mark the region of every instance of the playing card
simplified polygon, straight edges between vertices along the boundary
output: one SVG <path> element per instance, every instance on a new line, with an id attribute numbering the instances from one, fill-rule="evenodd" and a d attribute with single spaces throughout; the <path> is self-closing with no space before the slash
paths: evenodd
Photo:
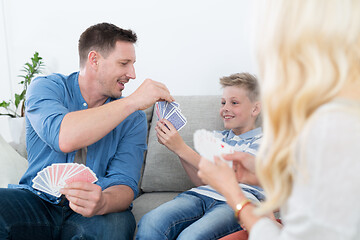
<path id="1" fill-rule="evenodd" d="M 168 102 L 164 101 L 159 101 L 161 102 L 157 102 L 157 103 L 159 110 L 159 114 L 160 118 L 159 119 L 163 118 L 164 115 L 163 114 L 165 109 Z"/>
<path id="2" fill-rule="evenodd" d="M 171 113 L 177 109 L 178 109 L 175 104 L 167 102 L 166 105 L 165 109 L 163 113 L 163 118 L 167 119 L 170 115 Z"/>
<path id="3" fill-rule="evenodd" d="M 155 105 L 155 108 L 158 120 L 161 118 L 160 115 L 159 105 L 157 102 Z"/>
<path id="4" fill-rule="evenodd" d="M 160 101 L 155 104 L 156 112 L 159 121 L 161 119 L 166 119 L 170 121 L 178 131 L 184 127 L 186 125 L 187 121 L 185 117 L 181 112 L 180 108 L 180 104 L 175 102 Z"/>
<path id="5" fill-rule="evenodd" d="M 232 167 L 232 163 L 233 162 L 222 159 L 221 154 L 229 154 L 235 152 L 234 147 L 231 146 L 220 139 L 215 137 L 213 133 L 209 131 L 202 129 L 201 130 L 197 130 L 194 134 L 194 147 L 197 152 L 202 156 L 209 160 L 209 161 L 214 162 L 214 156 L 217 156 L 224 161 L 229 164 L 230 167 Z"/>
<path id="6" fill-rule="evenodd" d="M 167 118 L 173 125 L 176 129 L 178 131 L 179 131 L 185 126 L 186 122 L 186 121 L 181 113 L 182 112 L 177 111 L 173 111 L 171 115 Z"/>
<path id="7" fill-rule="evenodd" d="M 50 173 L 49 175 L 49 170 L 50 166 L 49 166 L 45 169 L 47 170 L 42 171 L 39 173 L 37 174 L 41 174 L 43 171 L 43 173 L 45 177 L 44 179 L 48 182 L 51 182 Z"/>
<path id="8" fill-rule="evenodd" d="M 63 177 L 65 172 L 66 172 L 66 170 L 69 165 L 69 164 L 64 163 L 55 164 L 57 165 L 57 174 L 55 180 L 55 185 L 58 185 L 60 181 Z"/>
<path id="9" fill-rule="evenodd" d="M 46 175 L 44 172 L 39 172 L 35 178 L 33 180 L 33 187 L 46 193 L 59 197 L 62 194 L 58 195 L 53 189 L 50 184 L 50 182 L 42 177 Z M 46 170 L 48 170 L 47 168 Z"/>
<path id="10" fill-rule="evenodd" d="M 65 180 L 66 185 L 67 184 L 78 181 L 85 182 L 89 182 L 93 183 L 93 182 L 97 181 L 97 178 L 92 174 L 90 169 L 88 168 L 84 168 L 75 174 Z"/>
<path id="11" fill-rule="evenodd" d="M 76 162 L 76 166 L 73 167 L 68 173 L 63 180 L 70 178 L 75 175 L 77 174 L 81 171 L 86 168 L 86 166 L 82 164 L 77 164 Z"/>
<path id="12" fill-rule="evenodd" d="M 52 191 L 47 188 L 43 187 L 45 186 L 40 185 L 37 183 L 33 183 L 33 188 L 37 189 L 48 194 L 56 196 L 56 197 L 60 197 L 62 195 L 60 194 L 61 195 L 56 194 Z"/>
<path id="13" fill-rule="evenodd" d="M 47 185 L 47 181 L 39 175 L 37 175 L 33 180 L 34 183 L 36 183 L 43 188 L 48 190 L 50 192 L 51 190 L 49 186 Z"/>
<path id="14" fill-rule="evenodd" d="M 50 179 L 47 173 L 48 172 L 43 171 L 45 172 L 42 172 L 38 173 L 36 177 L 33 179 L 41 178 L 41 181 L 40 179 L 37 181 L 49 182 L 49 178 Z"/>
<path id="15" fill-rule="evenodd" d="M 50 180 L 49 184 L 51 185 L 52 188 L 54 186 L 55 176 L 54 177 L 55 173 L 53 166 L 49 166 L 48 169 L 48 173 Z"/>
<path id="16" fill-rule="evenodd" d="M 65 184 L 67 184 L 78 181 L 84 181 L 93 183 L 98 180 L 95 173 L 89 168 L 82 164 L 72 163 L 56 163 L 41 170 L 33 180 L 33 188 L 37 189 L 41 191 L 54 196 L 59 197 L 61 196 L 60 189 L 64 187 Z"/>
<path id="17" fill-rule="evenodd" d="M 171 103 L 174 107 L 179 108 L 180 104 L 176 102 L 171 102 L 170 105 Z"/>

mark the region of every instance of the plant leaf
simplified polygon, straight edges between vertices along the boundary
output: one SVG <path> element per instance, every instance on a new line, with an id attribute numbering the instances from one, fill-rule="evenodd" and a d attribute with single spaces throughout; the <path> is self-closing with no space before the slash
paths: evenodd
<path id="1" fill-rule="evenodd" d="M 41 60 L 43 59 L 40 57 L 38 52 L 35 52 L 33 56 L 32 58 L 31 56 L 31 61 L 25 63 L 20 71 L 24 72 L 24 75 L 17 75 L 23 79 L 18 83 L 22 85 L 23 85 L 23 89 L 21 93 L 22 94 L 15 94 L 15 97 L 14 102 L 11 98 L 8 102 L 4 101 L 0 102 L 0 107 L 6 108 L 5 109 L 9 112 L 5 114 L 1 113 L 0 114 L 1 115 L 8 115 L 12 117 L 19 117 L 20 115 L 16 113 L 20 103 L 25 101 L 27 88 L 28 85 L 35 76 L 35 74 L 42 73 L 42 67 L 44 64 Z M 9 108 L 10 106 L 11 104 L 11 108 Z M 15 109 L 11 109 L 15 107 Z"/>
<path id="2" fill-rule="evenodd" d="M 17 109 L 18 107 L 18 106 L 21 100 L 21 96 L 19 94 L 15 94 L 15 105 Z"/>
<path id="3" fill-rule="evenodd" d="M 10 102 L 8 102 L 4 101 L 0 103 L 0 107 L 6 108 L 7 110 L 7 108 L 10 104 Z"/>

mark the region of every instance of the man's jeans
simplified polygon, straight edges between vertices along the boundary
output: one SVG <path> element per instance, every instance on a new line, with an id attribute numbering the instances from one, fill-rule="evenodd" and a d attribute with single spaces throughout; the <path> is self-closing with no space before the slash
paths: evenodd
<path id="1" fill-rule="evenodd" d="M 38 240 L 45 239 L 103 239 L 132 239 L 136 225 L 134 217 L 130 210 L 118 213 L 114 213 L 88 218 L 76 213 L 70 209 L 67 201 L 61 205 L 55 205 L 43 200 L 28 190 L 0 188 L 0 239 L 14 239 L 18 240 L 25 239 L 34 239 Z"/>
<path id="2" fill-rule="evenodd" d="M 234 212 L 226 202 L 216 200 L 194 192 L 188 191 L 178 195 L 176 198 L 171 201 L 165 203 L 143 216 L 139 223 L 136 239 L 142 240 L 149 239 L 149 240 L 176 239 L 190 240 L 197 239 L 202 240 L 217 239 L 231 233 L 242 229 L 241 228 L 234 216 Z"/>

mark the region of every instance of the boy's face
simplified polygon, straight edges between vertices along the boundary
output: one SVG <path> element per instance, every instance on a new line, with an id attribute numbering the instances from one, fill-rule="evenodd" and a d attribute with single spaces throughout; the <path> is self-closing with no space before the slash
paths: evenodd
<path id="1" fill-rule="evenodd" d="M 223 94 L 221 100 L 220 116 L 222 117 L 224 124 L 225 129 L 232 129 L 236 135 L 242 134 L 255 128 L 255 122 L 256 118 L 259 113 L 259 102 L 251 102 L 247 95 L 247 90 L 242 87 L 232 86 L 228 86 L 223 88 Z"/>

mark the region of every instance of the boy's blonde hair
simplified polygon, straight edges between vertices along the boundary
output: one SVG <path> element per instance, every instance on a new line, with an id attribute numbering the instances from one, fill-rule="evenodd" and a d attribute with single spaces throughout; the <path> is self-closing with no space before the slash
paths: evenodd
<path id="1" fill-rule="evenodd" d="M 247 91 L 247 95 L 251 102 L 255 102 L 255 101 L 259 100 L 260 90 L 257 78 L 253 75 L 249 73 L 236 73 L 229 76 L 227 76 L 220 78 L 220 83 L 223 88 L 229 86 L 233 86 L 245 88 Z"/>
<path id="2" fill-rule="evenodd" d="M 262 90 L 262 96 L 264 124 L 264 136 L 258 157 L 257 166 L 257 175 L 267 195 L 267 199 L 262 205 L 259 212 L 263 213 L 272 211 L 283 205 L 291 193 L 293 185 L 294 173 L 298 171 L 299 163 L 295 163 L 295 154 L 299 151 L 297 143 L 298 138 L 312 114 L 322 105 L 334 99 L 348 81 L 360 81 L 360 0 L 275 0 L 263 2 L 264 12 L 260 15 L 265 17 L 264 21 L 260 21 L 257 39 L 261 39 L 258 49 L 258 57 Z"/>

